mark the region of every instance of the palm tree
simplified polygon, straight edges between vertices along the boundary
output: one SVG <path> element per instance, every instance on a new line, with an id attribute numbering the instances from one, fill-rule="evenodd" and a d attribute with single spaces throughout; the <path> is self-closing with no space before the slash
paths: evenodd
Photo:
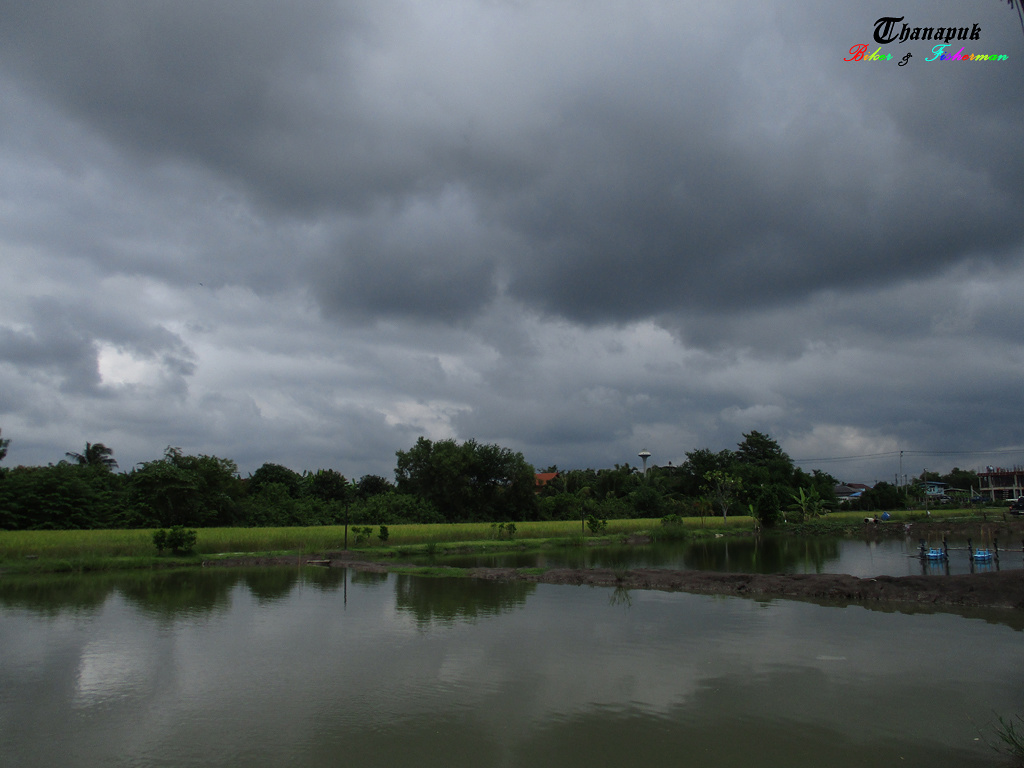
<path id="1" fill-rule="evenodd" d="M 66 456 L 71 459 L 75 460 L 80 466 L 101 467 L 108 469 L 112 469 L 118 466 L 116 460 L 112 458 L 113 450 L 101 443 L 92 444 L 87 442 L 85 452 L 81 454 L 74 452 L 67 452 Z"/>

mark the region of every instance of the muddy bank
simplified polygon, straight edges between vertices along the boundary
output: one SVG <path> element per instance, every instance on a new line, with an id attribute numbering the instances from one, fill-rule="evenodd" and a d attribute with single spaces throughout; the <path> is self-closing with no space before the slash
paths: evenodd
<path id="1" fill-rule="evenodd" d="M 632 569 L 624 572 L 607 569 L 553 569 L 539 575 L 489 572 L 504 569 L 474 569 L 470 574 L 479 578 L 516 578 L 543 583 L 604 586 L 767 598 L 776 597 L 866 603 L 873 602 L 1000 608 L 1024 610 L 1024 571 L 1019 570 L 955 576 L 917 576 L 860 578 L 842 574 L 741 574 L 698 571 L 666 571 L 655 569 Z"/>
<path id="2" fill-rule="evenodd" d="M 464 574 L 471 578 L 555 584 L 677 591 L 701 594 L 730 595 L 759 598 L 785 598 L 867 603 L 894 603 L 995 608 L 1024 610 L 1024 571 L 1016 570 L 975 574 L 860 578 L 842 574 L 746 574 L 643 568 L 620 570 L 604 568 L 583 569 L 555 568 L 539 573 L 535 569 L 495 568 L 468 568 Z M 365 572 L 386 572 L 390 570 L 416 570 L 412 565 L 364 560 L 360 553 L 338 552 L 317 556 L 254 556 L 205 561 L 204 567 L 235 567 L 296 566 L 346 567 Z"/>

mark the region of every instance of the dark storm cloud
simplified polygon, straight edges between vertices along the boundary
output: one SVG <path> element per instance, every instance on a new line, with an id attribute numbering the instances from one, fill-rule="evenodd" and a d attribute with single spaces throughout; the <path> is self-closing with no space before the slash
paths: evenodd
<path id="1" fill-rule="evenodd" d="M 446 4 L 433 15 L 403 3 L 255 5 L 241 14 L 233 3 L 196 6 L 100 2 L 66 8 L 39 3 L 10 10 L 2 57 L 9 71 L 45 90 L 53 101 L 109 137 L 154 158 L 179 158 L 240 181 L 252 197 L 308 219 L 345 213 L 339 244 L 312 271 L 315 295 L 329 314 L 392 315 L 452 321 L 480 313 L 500 288 L 543 312 L 587 323 L 624 322 L 687 309 L 722 311 L 789 304 L 816 293 L 915 277 L 980 253 L 1002 260 L 1020 252 L 1024 172 L 1009 137 L 1024 118 L 1019 67 L 944 70 L 918 61 L 910 72 L 841 62 L 844 44 L 870 32 L 871 12 L 842 14 L 849 24 L 838 37 L 816 29 L 828 22 L 798 3 L 764 16 L 728 6 L 701 16 L 656 2 L 619 19 L 621 28 L 595 42 L 564 24 L 579 22 L 574 3 L 552 9 L 500 4 L 486 9 L 508 25 L 503 37 L 463 4 L 463 30 L 443 26 Z M 996 26 L 993 9 L 985 9 L 986 45 L 1019 44 Z M 450 220 L 453 189 L 465 210 Z M 970 23 L 959 5 L 941 12 Z M 955 94 L 958 118 L 950 119 L 951 94 Z M 602 3 L 608 21 L 621 14 Z M 493 78 L 483 89 L 477 70 Z"/>
<path id="2" fill-rule="evenodd" d="M 0 328 L 0 362 L 17 367 L 55 375 L 59 379 L 61 390 L 76 392 L 92 389 L 100 383 L 96 348 L 90 337 L 66 322 L 66 318 L 45 318 L 29 332 L 8 328 Z"/>
<path id="3" fill-rule="evenodd" d="M 1010 444 L 1022 439 L 1014 393 L 1020 374 L 1024 161 L 1017 139 L 1024 116 L 1024 45 L 1015 15 L 1002 2 L 912 3 L 899 10 L 914 24 L 982 24 L 981 52 L 1008 52 L 1010 63 L 925 64 L 928 46 L 893 45 L 915 55 L 909 66 L 842 62 L 851 44 L 869 41 L 874 19 L 895 12 L 888 4 L 610 2 L 407 2 L 187 3 L 0 3 L 0 251 L 7 283 L 0 286 L 0 414 L 15 451 L 32 445 L 36 460 L 55 460 L 82 439 L 114 444 L 125 461 L 153 459 L 166 444 L 236 458 L 247 472 L 263 461 L 390 474 L 395 454 L 422 434 L 509 443 L 538 463 L 610 465 L 650 447 L 660 459 L 679 459 L 693 447 L 731 448 L 749 428 L 770 431 L 787 445 L 842 454 L 912 441 L 920 446 Z"/>
<path id="4" fill-rule="evenodd" d="M 36 371 L 57 376 L 62 390 L 79 393 L 90 392 L 99 393 L 97 389 L 101 383 L 99 364 L 99 344 L 104 342 L 115 348 L 129 351 L 140 359 L 154 360 L 174 377 L 186 377 L 194 372 L 192 353 L 179 338 L 162 327 L 147 324 L 139 318 L 112 308 L 97 307 L 80 300 L 58 301 L 52 297 L 32 301 L 23 327 L 0 326 L 0 364 L 6 363 L 26 371 Z"/>
<path id="5" fill-rule="evenodd" d="M 496 263 L 502 241 L 477 220 L 472 204 L 461 195 L 453 192 L 429 204 L 414 201 L 399 212 L 387 208 L 355 224 L 339 236 L 336 256 L 319 260 L 315 266 L 314 291 L 320 303 L 328 313 L 349 317 L 383 317 L 394 316 L 420 320 L 452 321 L 466 315 L 477 314 L 497 293 Z"/>

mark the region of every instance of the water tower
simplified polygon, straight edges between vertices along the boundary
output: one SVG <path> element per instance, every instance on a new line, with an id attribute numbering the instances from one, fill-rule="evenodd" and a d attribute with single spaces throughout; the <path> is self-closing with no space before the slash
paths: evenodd
<path id="1" fill-rule="evenodd" d="M 642 459 L 643 465 L 643 474 L 646 475 L 646 469 L 647 461 L 651 454 L 648 450 L 644 449 L 637 455 Z"/>

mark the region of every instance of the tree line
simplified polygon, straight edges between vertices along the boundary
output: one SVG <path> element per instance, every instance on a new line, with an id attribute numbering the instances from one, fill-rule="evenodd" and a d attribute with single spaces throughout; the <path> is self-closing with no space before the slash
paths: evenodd
<path id="1" fill-rule="evenodd" d="M 193 455 L 169 446 L 162 457 L 120 472 L 112 449 L 100 443 L 87 443 L 83 452 L 70 452 L 56 465 L 0 468 L 0 529 L 168 528 L 175 526 L 300 526 L 337 524 L 372 525 L 410 523 L 502 522 L 536 520 L 601 520 L 625 518 L 751 514 L 764 527 L 815 516 L 835 507 L 835 477 L 818 470 L 808 473 L 797 466 L 772 437 L 753 430 L 732 450 L 694 449 L 679 466 L 654 466 L 645 473 L 627 463 L 604 469 L 545 470 L 557 475 L 540 488 L 535 484 L 535 470 L 520 453 L 496 445 L 421 438 L 407 451 L 396 451 L 395 481 L 374 474 L 351 480 L 333 468 L 301 473 L 275 463 L 265 463 L 246 478 L 241 478 L 234 460 L 208 455 Z M 907 493 L 883 483 L 864 495 L 853 508 L 892 509 L 907 505 Z M 10 440 L 0 437 L 0 461 L 5 457 Z"/>
<path id="2" fill-rule="evenodd" d="M 409 451 L 397 451 L 396 482 L 373 474 L 350 480 L 334 468 L 300 473 L 278 464 L 265 463 L 245 479 L 240 476 L 235 461 L 211 455 L 192 455 L 170 446 L 160 459 L 141 463 L 126 472 L 120 472 L 112 449 L 100 443 L 87 443 L 84 452 L 68 452 L 60 462 L 44 466 L 0 467 L 0 529 L 50 529 L 296 526 L 345 524 L 364 525 L 531 520 L 536 505 L 533 469 L 521 455 L 499 446 L 449 440 L 433 442 L 422 437 Z M 0 438 L 0 461 L 5 457 L 10 440 Z"/>

